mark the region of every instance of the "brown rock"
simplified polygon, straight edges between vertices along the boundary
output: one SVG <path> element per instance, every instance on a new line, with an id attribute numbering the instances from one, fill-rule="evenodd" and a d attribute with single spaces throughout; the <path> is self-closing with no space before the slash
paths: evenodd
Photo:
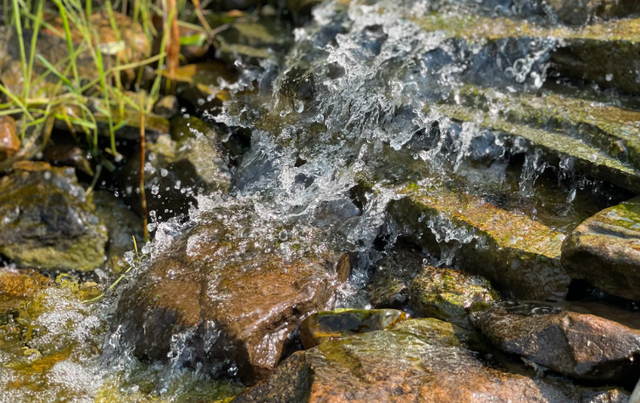
<path id="1" fill-rule="evenodd" d="M 585 221 L 576 228 L 564 242 L 562 250 L 562 263 L 571 278 L 585 280 L 611 294 L 624 298 L 635 300 L 640 300 L 640 198 L 636 198 L 616 206 L 603 210 Z"/>
<path id="2" fill-rule="evenodd" d="M 0 116 L 0 161 L 4 160 L 11 157 L 17 153 L 20 148 L 20 140 L 16 133 L 16 127 L 14 119 L 9 116 Z"/>
<path id="3" fill-rule="evenodd" d="M 473 354 L 450 340 L 457 339 L 455 328 L 435 325 L 436 320 L 431 319 L 422 326 L 422 333 L 390 330 L 377 331 L 326 342 L 315 348 L 294 354 L 280 365 L 269 379 L 249 389 L 234 399 L 233 403 L 262 402 L 331 403 L 346 402 L 354 403 L 365 402 L 431 402 L 435 403 L 454 402 L 523 402 L 580 402 L 597 400 L 583 400 L 586 394 L 572 387 L 563 388 L 541 379 L 534 380 L 522 375 L 504 372 L 484 366 Z M 432 325 L 437 328 L 432 333 L 425 330 Z M 440 338 L 424 336 L 436 332 Z M 606 398 L 612 393 L 604 392 Z"/>
<path id="4" fill-rule="evenodd" d="M 182 235 L 141 273 L 133 287 L 125 292 L 120 300 L 114 329 L 119 327 L 125 341 L 134 345 L 137 356 L 164 360 L 170 352 L 182 362 L 195 367 L 198 362 L 218 375 L 235 369 L 246 382 L 264 379 L 279 361 L 286 339 L 298 326 L 303 318 L 314 311 L 331 309 L 336 285 L 335 260 L 327 261 L 325 256 L 308 256 L 289 261 L 275 253 L 265 254 L 243 246 L 233 234 L 237 229 L 227 228 L 216 219 L 209 219 Z M 183 347 L 178 351 L 173 350 L 178 339 Z"/>
<path id="5" fill-rule="evenodd" d="M 87 153 L 77 146 L 69 145 L 53 145 L 45 148 L 42 159 L 56 166 L 68 166 L 73 167 L 89 175 L 93 175 L 93 171 L 91 165 L 87 159 Z"/>
<path id="6" fill-rule="evenodd" d="M 424 256 L 420 253 L 405 245 L 392 250 L 381 261 L 379 267 L 374 274 L 372 283 L 371 300 L 372 306 L 376 308 L 388 308 L 401 309 L 405 307 L 409 301 L 409 290 L 412 279 L 422 270 Z"/>
<path id="7" fill-rule="evenodd" d="M 19 298 L 31 298 L 39 291 L 46 286 L 51 284 L 52 282 L 50 278 L 44 276 L 36 271 L 30 270 L 18 270 L 5 268 L 0 270 L 0 297 Z"/>
<path id="8" fill-rule="evenodd" d="M 494 345 L 509 353 L 520 355 L 534 363 L 569 376 L 585 379 L 624 381 L 626 378 L 640 375 L 640 365 L 635 360 L 640 354 L 640 331 L 629 328 L 616 322 L 595 316 L 566 311 L 546 305 L 531 303 L 516 303 L 511 302 L 497 304 L 484 312 L 475 312 L 471 317 L 473 325 L 483 333 Z"/>

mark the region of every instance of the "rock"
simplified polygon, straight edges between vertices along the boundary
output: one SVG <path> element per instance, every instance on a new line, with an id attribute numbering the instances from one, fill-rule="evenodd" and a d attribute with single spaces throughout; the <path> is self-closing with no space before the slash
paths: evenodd
<path id="1" fill-rule="evenodd" d="M 154 113 L 167 119 L 173 118 L 179 111 L 180 106 L 177 97 L 171 95 L 161 97 L 156 103 L 153 109 Z"/>
<path id="2" fill-rule="evenodd" d="M 236 75 L 224 63 L 218 62 L 208 62 L 204 63 L 189 64 L 178 68 L 176 72 L 177 92 L 178 97 L 185 100 L 195 106 L 201 107 L 204 111 L 213 108 L 220 107 L 222 101 L 227 99 L 228 95 L 225 91 L 220 91 L 220 80 L 231 82 L 236 81 Z"/>
<path id="3" fill-rule="evenodd" d="M 215 9 L 223 11 L 234 10 L 241 10 L 246 9 L 258 5 L 263 2 L 260 0 L 223 0 L 212 3 L 212 5 Z"/>
<path id="4" fill-rule="evenodd" d="M 125 252 L 134 250 L 133 236 L 135 237 L 138 247 L 141 248 L 144 243 L 143 228 L 143 221 L 125 205 L 123 201 L 116 198 L 112 193 L 104 191 L 93 191 L 93 197 L 96 207 L 95 214 L 104 222 L 108 232 L 109 240 L 106 246 L 106 251 L 107 259 L 104 266 L 111 272 L 116 273 L 123 272 L 128 268 L 128 264 L 124 256 Z"/>
<path id="5" fill-rule="evenodd" d="M 172 136 L 160 135 L 156 143 L 146 143 L 145 186 L 148 211 L 156 211 L 158 218 L 163 219 L 187 213 L 191 205 L 197 205 L 196 196 L 209 194 L 215 191 L 227 191 L 230 185 L 231 178 L 226 159 L 226 152 L 220 145 L 215 131 L 197 118 L 185 118 L 178 116 L 172 120 Z M 130 205 L 141 215 L 139 199 L 139 176 L 140 162 L 138 152 L 128 162 L 126 167 L 125 184 L 127 199 Z"/>
<path id="6" fill-rule="evenodd" d="M 595 316 L 566 311 L 543 304 L 506 302 L 494 305 L 485 312 L 477 311 L 470 318 L 473 325 L 497 347 L 506 352 L 519 355 L 536 364 L 575 378 L 623 382 L 631 379 L 635 381 L 640 374 L 640 367 L 636 359 L 640 353 L 640 331 L 629 328 L 619 323 Z"/>
<path id="7" fill-rule="evenodd" d="M 73 168 L 54 168 L 46 163 L 19 162 L 13 165 L 13 172 L 0 179 L 0 252 L 14 261 L 21 267 L 29 268 L 89 271 L 102 265 L 107 237 L 106 229 L 94 212 L 94 206 L 91 196 L 86 197 L 83 188 L 79 186 Z"/>
<path id="8" fill-rule="evenodd" d="M 374 308 L 385 308 L 402 309 L 409 301 L 409 289 L 412 279 L 422 270 L 424 256 L 420 253 L 411 249 L 407 247 L 394 248 L 388 255 L 383 258 L 373 276 L 371 296 L 371 303 Z"/>
<path id="9" fill-rule="evenodd" d="M 5 268 L 0 269 L 0 295 L 3 299 L 12 298 L 32 298 L 41 290 L 52 283 L 51 279 L 42 275 L 39 272 L 31 270 L 21 270 Z"/>
<path id="10" fill-rule="evenodd" d="M 583 222 L 565 240 L 562 251 L 562 262 L 568 274 L 574 279 L 584 280 L 613 295 L 633 300 L 640 300 L 640 197 L 628 201 L 604 210 Z"/>
<path id="11" fill-rule="evenodd" d="M 68 166 L 73 167 L 89 175 L 93 175 L 93 170 L 90 163 L 87 158 L 88 153 L 76 146 L 70 145 L 51 145 L 46 148 L 43 153 L 43 160 L 55 166 Z"/>
<path id="12" fill-rule="evenodd" d="M 16 127 L 15 120 L 9 116 L 0 116 L 0 161 L 2 161 L 13 156 L 19 151 L 21 142 L 16 132 Z"/>
<path id="13" fill-rule="evenodd" d="M 438 268 L 430 266 L 425 266 L 422 271 L 413 281 L 411 285 L 411 303 L 416 313 L 421 316 L 432 317 L 447 321 L 459 321 L 467 317 L 466 309 L 474 302 L 479 301 L 492 301 L 500 299 L 487 280 L 479 276 L 467 275 L 460 271 L 447 268 Z"/>
<path id="14" fill-rule="evenodd" d="M 323 312 L 314 313 L 303 321 L 300 326 L 300 333 L 302 342 L 305 348 L 308 349 L 331 340 L 352 335 L 391 328 L 397 323 L 406 319 L 407 315 L 401 311 L 391 309 L 375 310 L 344 309 L 335 311 Z"/>
<path id="15" fill-rule="evenodd" d="M 234 399 L 233 403 L 284 402 L 310 403 L 315 402 L 414 402 L 418 401 L 443 402 L 583 402 L 584 393 L 575 388 L 559 386 L 541 379 L 534 380 L 522 375 L 503 372 L 485 366 L 462 346 L 456 334 L 462 331 L 432 319 L 428 319 L 415 328 L 421 328 L 420 332 L 412 333 L 406 329 L 377 331 L 329 341 L 309 350 L 295 353 L 281 364 L 267 380 L 247 390 Z M 403 321 L 397 326 L 406 326 L 410 321 Z"/>
<path id="16" fill-rule="evenodd" d="M 324 0 L 287 0 L 287 4 L 288 8 L 292 11 L 294 15 L 309 14 L 313 6 L 322 2 Z"/>
<path id="17" fill-rule="evenodd" d="M 232 22 L 231 27 L 218 33 L 214 37 L 214 44 L 221 59 L 229 63 L 233 63 L 239 59 L 247 63 L 257 64 L 262 60 L 284 55 L 292 43 L 291 31 L 283 26 L 282 20 L 278 21 L 274 18 L 260 16 L 256 18 L 244 17 Z"/>
<path id="18" fill-rule="evenodd" d="M 633 191 L 640 191 L 640 142 L 638 138 L 639 128 L 635 126 L 640 113 L 590 100 L 584 100 L 548 93 L 540 97 L 528 95 L 510 95 L 505 92 L 471 86 L 467 86 L 454 96 L 449 97 L 447 104 L 433 107 L 431 111 L 436 111 L 457 121 L 472 122 L 492 131 L 495 141 L 504 142 L 506 147 L 517 153 L 525 148 L 527 152 L 542 152 L 550 163 L 570 158 L 574 169 Z M 495 105 L 500 112 L 496 114 L 488 106 Z"/>
<path id="19" fill-rule="evenodd" d="M 238 240 L 235 235 L 245 224 L 228 228 L 214 216 L 231 212 L 213 212 L 207 217 L 201 217 L 200 224 L 178 237 L 170 247 L 164 249 L 137 278 L 134 286 L 125 291 L 120 299 L 112 329 L 122 335 L 122 340 L 133 347 L 136 356 L 154 359 L 167 359 L 169 352 L 176 363 L 194 368 L 199 366 L 216 376 L 238 374 L 246 382 L 251 383 L 266 377 L 279 361 L 287 338 L 299 325 L 303 318 L 314 312 L 331 309 L 337 285 L 335 269 L 337 259 L 329 255 L 306 255 L 292 260 L 286 259 L 277 252 L 264 253 Z M 176 350 L 175 344 L 178 339 L 182 347 Z"/>
<path id="20" fill-rule="evenodd" d="M 402 191 L 404 197 L 389 204 L 388 211 L 396 221 L 402 233 L 407 234 L 411 240 L 438 256 L 441 248 L 459 248 L 456 254 L 456 265 L 467 273 L 483 276 L 489 280 L 494 287 L 506 296 L 512 295 L 520 299 L 543 300 L 562 300 L 566 294 L 570 280 L 559 261 L 564 235 L 519 213 L 501 209 L 478 197 L 436 186 L 420 188 L 410 185 Z"/>

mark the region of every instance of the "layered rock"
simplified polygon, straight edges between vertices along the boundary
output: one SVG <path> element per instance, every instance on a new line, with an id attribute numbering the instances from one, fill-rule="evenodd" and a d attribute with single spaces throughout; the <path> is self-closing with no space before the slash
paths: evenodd
<path id="1" fill-rule="evenodd" d="M 456 265 L 466 272 L 485 277 L 499 292 L 522 299 L 545 300 L 562 300 L 567 291 L 570 280 L 559 261 L 564 235 L 519 213 L 501 209 L 477 197 L 439 187 L 416 188 L 411 186 L 406 188 L 404 197 L 389 204 L 389 211 L 398 223 L 400 230 L 408 235 L 412 240 L 433 253 L 439 254 L 442 248 L 457 248 Z"/>
<path id="2" fill-rule="evenodd" d="M 228 227 L 210 215 L 207 220 L 183 234 L 159 255 L 136 279 L 135 285 L 124 293 L 119 302 L 113 329 L 121 333 L 125 343 L 133 345 L 136 356 L 165 360 L 168 354 L 180 364 L 191 366 L 202 365 L 216 375 L 237 372 L 248 383 L 265 378 L 280 360 L 285 341 L 305 317 L 313 312 L 330 309 L 338 283 L 336 270 L 337 260 L 328 255 L 307 255 L 291 260 L 277 253 L 263 253 L 245 245 L 233 236 L 236 229 Z"/>
<path id="3" fill-rule="evenodd" d="M 640 365 L 636 362 L 640 352 L 640 332 L 613 321 L 591 315 L 565 311 L 543 304 L 506 302 L 493 305 L 489 310 L 474 312 L 471 318 L 472 323 L 496 346 L 506 352 L 519 355 L 536 364 L 575 378 L 602 380 L 628 381 L 640 375 Z"/>
<path id="4" fill-rule="evenodd" d="M 86 196 L 83 188 L 78 185 L 73 168 L 55 168 L 46 163 L 19 162 L 13 165 L 13 171 L 10 175 L 0 178 L 0 245 L 0 252 L 14 261 L 21 267 L 30 268 L 72 270 L 89 271 L 101 266 L 103 262 L 107 233 L 106 229 L 95 213 L 95 208 L 91 196 Z"/>
<path id="5" fill-rule="evenodd" d="M 600 212 L 585 221 L 576 228 L 563 243 L 562 262 L 568 273 L 573 279 L 584 280 L 609 293 L 620 297 L 635 300 L 640 300 L 640 199 L 636 198 L 615 206 L 611 207 Z"/>

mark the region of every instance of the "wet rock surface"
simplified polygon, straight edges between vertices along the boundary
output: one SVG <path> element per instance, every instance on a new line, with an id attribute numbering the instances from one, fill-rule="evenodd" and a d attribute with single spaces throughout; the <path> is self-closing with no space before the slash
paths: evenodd
<path id="1" fill-rule="evenodd" d="M 337 284 L 334 264 L 320 256 L 310 256 L 289 261 L 275 254 L 257 254 L 235 243 L 231 233 L 239 228 L 225 228 L 224 224 L 213 219 L 196 227 L 182 235 L 143 272 L 137 277 L 135 286 L 125 292 L 118 305 L 117 317 L 113 328 L 121 332 L 124 343 L 132 345 L 138 356 L 166 360 L 167 354 L 194 367 L 198 362 L 218 377 L 225 373 L 238 374 L 249 383 L 265 378 L 279 361 L 285 342 L 304 317 L 311 313 L 332 308 Z M 180 338 L 182 348 L 175 350 L 176 338 Z"/>
<path id="2" fill-rule="evenodd" d="M 562 262 L 571 278 L 584 280 L 614 295 L 624 298 L 640 301 L 640 253 L 638 249 L 640 233 L 640 199 L 636 198 L 602 211 L 579 225 L 567 239 L 563 246 Z"/>
<path id="3" fill-rule="evenodd" d="M 635 380 L 640 372 L 637 360 L 640 348 L 640 331 L 629 328 L 619 323 L 595 316 L 566 311 L 541 304 L 504 302 L 494 305 L 486 311 L 475 312 L 471 317 L 472 322 L 494 345 L 507 352 L 519 355 L 539 365 L 575 378 L 624 381 Z"/>
<path id="4" fill-rule="evenodd" d="M 290 401 L 305 402 L 339 401 L 362 402 L 373 400 L 407 402 L 422 400 L 437 402 L 532 402 L 580 402 L 583 397 L 580 391 L 562 388 L 542 380 L 534 380 L 522 375 L 506 373 L 485 366 L 471 354 L 459 346 L 462 331 L 449 324 L 430 319 L 399 322 L 397 330 L 378 331 L 327 342 L 313 349 L 296 353 L 282 363 L 270 378 L 232 400 L 237 403 L 244 402 Z M 421 330 L 408 328 L 408 324 L 425 320 L 415 327 Z M 608 398 L 621 392 L 603 392 Z"/>
<path id="5" fill-rule="evenodd" d="M 354 334 L 358 334 L 387 329 L 392 327 L 397 323 L 407 319 L 407 315 L 401 311 L 389 309 L 381 310 L 356 310 L 347 309 L 335 311 L 314 313 L 303 321 L 300 325 L 301 340 L 305 348 L 308 349 L 336 338 L 347 337 Z"/>
<path id="6" fill-rule="evenodd" d="M 413 279 L 421 270 L 423 266 L 424 255 L 410 248 L 398 248 L 393 250 L 386 256 L 382 260 L 372 279 L 371 304 L 376 308 L 387 308 L 402 309 L 408 304 L 410 295 L 409 290 Z"/>
<path id="7" fill-rule="evenodd" d="M 407 196 L 390 204 L 390 212 L 410 238 L 428 249 L 436 252 L 450 244 L 459 246 L 457 263 L 464 271 L 486 277 L 498 290 L 523 299 L 562 300 L 567 291 L 569 279 L 560 263 L 560 257 L 563 235 L 523 215 L 503 210 L 479 198 L 439 188 L 427 188 L 412 194 L 410 188 Z M 445 231 L 454 231 L 456 237 L 448 242 Z"/>
<path id="8" fill-rule="evenodd" d="M 17 135 L 15 121 L 12 117 L 2 116 L 4 117 L 0 117 L 0 161 L 4 160 L 11 157 L 17 153 L 20 148 L 20 140 Z"/>
<path id="9" fill-rule="evenodd" d="M 421 316 L 432 317 L 447 321 L 462 321 L 467 315 L 466 309 L 476 302 L 486 302 L 498 300 L 499 296 L 492 288 L 490 283 L 482 277 L 466 275 L 460 271 L 446 268 L 438 268 L 427 265 L 413 281 L 410 288 L 412 306 L 416 313 Z"/>
<path id="10" fill-rule="evenodd" d="M 106 228 L 96 215 L 92 198 L 85 196 L 84 189 L 78 185 L 74 170 L 70 168 L 55 168 L 46 163 L 21 162 L 14 164 L 12 173 L 0 179 L 0 214 L 2 218 L 0 226 L 0 253 L 15 261 L 20 267 L 33 268 L 89 271 L 102 266 L 107 236 Z"/>

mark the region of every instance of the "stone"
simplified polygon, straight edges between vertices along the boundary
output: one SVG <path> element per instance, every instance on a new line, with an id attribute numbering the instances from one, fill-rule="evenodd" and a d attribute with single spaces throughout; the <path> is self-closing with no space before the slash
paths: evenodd
<path id="1" fill-rule="evenodd" d="M 309 14 L 313 6 L 322 2 L 324 0 L 287 0 L 287 7 L 292 11 L 294 15 Z"/>
<path id="2" fill-rule="evenodd" d="M 86 157 L 91 155 L 79 147 L 72 145 L 51 145 L 46 148 L 43 153 L 43 160 L 55 166 L 70 166 L 88 175 L 93 175 L 94 173 L 90 163 Z"/>
<path id="3" fill-rule="evenodd" d="M 479 276 L 468 275 L 458 270 L 447 268 L 438 268 L 430 266 L 425 266 L 422 271 L 413 281 L 411 285 L 411 304 L 417 315 L 436 318 L 447 321 L 460 321 L 466 318 L 467 314 L 466 310 L 472 303 L 480 301 L 488 302 L 500 299 L 487 280 Z"/>
<path id="4" fill-rule="evenodd" d="M 109 240 L 106 246 L 106 253 L 107 259 L 105 263 L 105 268 L 112 273 L 119 273 L 125 271 L 129 265 L 125 258 L 125 253 L 129 251 L 134 251 L 135 247 L 133 240 L 134 236 L 139 249 L 144 245 L 143 220 L 128 208 L 121 199 L 116 198 L 111 192 L 103 191 L 93 191 L 93 197 L 96 208 L 95 213 L 105 224 L 109 236 Z"/>
<path id="5" fill-rule="evenodd" d="M 177 92 L 177 96 L 193 105 L 209 111 L 210 108 L 218 108 L 222 105 L 222 101 L 228 99 L 228 93 L 220 89 L 221 80 L 229 82 L 235 82 L 237 76 L 224 63 L 216 61 L 211 62 L 190 64 L 179 67 L 176 72 Z"/>
<path id="6" fill-rule="evenodd" d="M 119 302 L 111 332 L 117 331 L 138 357 L 166 360 L 170 351 L 174 361 L 193 368 L 200 366 L 217 377 L 237 373 L 245 382 L 250 383 L 266 378 L 280 360 L 285 342 L 305 317 L 314 312 L 331 309 L 339 283 L 336 279 L 336 268 L 338 257 L 329 253 L 318 255 L 303 254 L 298 258 L 288 259 L 276 252 L 264 253 L 239 241 L 234 235 L 246 225 L 227 227 L 217 217 L 231 212 L 213 212 L 199 219 L 200 224 L 182 234 L 160 253 L 136 278 L 133 287 L 125 290 Z M 182 346 L 179 351 L 172 348 L 179 339 Z"/>
<path id="7" fill-rule="evenodd" d="M 3 299 L 12 298 L 33 298 L 36 294 L 47 286 L 52 284 L 51 279 L 34 270 L 23 270 L 4 268 L 0 270 L 0 295 Z"/>
<path id="8" fill-rule="evenodd" d="M 9 116 L 0 116 L 0 161 L 5 160 L 15 155 L 19 151 L 21 143 L 18 135 L 17 137 L 15 120 Z"/>
<path id="9" fill-rule="evenodd" d="M 390 309 L 377 310 L 341 309 L 342 310 L 315 313 L 311 315 L 302 322 L 300 326 L 300 335 L 303 346 L 307 349 L 331 340 L 352 335 L 391 328 L 397 323 L 407 319 L 407 315 L 401 311 Z"/>
<path id="10" fill-rule="evenodd" d="M 17 263 L 21 267 L 54 270 L 69 270 L 90 271 L 102 265 L 107 237 L 107 230 L 94 212 L 95 208 L 91 196 L 86 196 L 83 188 L 78 185 L 73 168 L 55 168 L 44 162 L 20 162 L 13 165 L 13 171 L 0 179 L 0 252 Z"/>
<path id="11" fill-rule="evenodd" d="M 202 121 L 194 117 L 186 118 L 179 116 L 172 119 L 172 135 L 160 135 L 155 143 L 146 142 L 145 184 L 146 198 L 148 211 L 155 211 L 159 219 L 166 219 L 181 214 L 187 214 L 191 205 L 197 206 L 196 196 L 210 194 L 215 191 L 225 192 L 229 189 L 231 177 L 227 163 L 227 155 L 215 131 Z M 139 199 L 139 178 L 140 160 L 139 151 L 127 162 L 125 180 L 126 197 L 130 205 L 141 215 Z"/>
<path id="12" fill-rule="evenodd" d="M 559 261 L 564 235 L 520 213 L 501 209 L 476 196 L 448 189 L 443 186 L 427 186 L 421 187 L 412 185 L 399 192 L 405 196 L 389 203 L 388 211 L 396 221 L 399 230 L 411 240 L 437 256 L 442 248 L 459 248 L 456 253 L 456 265 L 466 273 L 483 276 L 503 295 L 521 299 L 542 300 L 562 300 L 566 294 L 570 280 Z"/>
<path id="13" fill-rule="evenodd" d="M 563 245 L 562 252 L 562 263 L 571 278 L 585 281 L 613 295 L 632 300 L 640 300 L 640 198 L 635 198 L 604 210 L 589 218 L 582 223 L 568 236 Z"/>
<path id="14" fill-rule="evenodd" d="M 402 240 L 398 240 L 394 246 L 394 248 L 383 257 L 373 275 L 371 287 L 371 303 L 374 308 L 385 308 L 402 309 L 409 303 L 409 288 L 412 280 L 421 270 L 424 264 L 425 255 L 417 251 L 410 245 Z"/>
<path id="15" fill-rule="evenodd" d="M 640 352 L 640 331 L 610 320 L 591 315 L 567 311 L 547 305 L 536 303 L 505 302 L 495 304 L 485 311 L 475 311 L 471 317 L 472 324 L 497 347 L 506 352 L 519 355 L 536 364 L 569 376 L 582 379 L 623 382 L 636 379 L 640 374 L 640 366 L 636 359 Z"/>
<path id="16" fill-rule="evenodd" d="M 173 118 L 179 111 L 180 106 L 177 97 L 170 95 L 161 97 L 156 103 L 153 109 L 154 113 L 167 119 Z"/>
<path id="17" fill-rule="evenodd" d="M 550 162 L 571 158 L 574 169 L 636 192 L 640 190 L 640 142 L 638 138 L 640 130 L 636 125 L 640 113 L 594 101 L 547 93 L 540 97 L 529 95 L 511 95 L 501 91 L 470 86 L 466 86 L 448 99 L 447 103 L 430 108 L 457 121 L 474 123 L 493 132 L 496 138 L 505 143 L 505 147 L 521 151 L 525 147 L 527 152 L 541 151 Z M 500 111 L 497 115 L 488 108 L 492 104 Z"/>
<path id="18" fill-rule="evenodd" d="M 583 391 L 578 388 L 555 384 L 542 379 L 533 379 L 519 374 L 503 372 L 486 366 L 462 346 L 456 333 L 460 334 L 461 330 L 433 319 L 427 319 L 418 326 L 414 326 L 416 335 L 407 329 L 377 331 L 329 341 L 309 350 L 295 353 L 281 364 L 267 380 L 247 390 L 234 399 L 233 403 L 284 402 L 310 403 L 315 402 L 414 402 L 418 401 L 439 402 L 584 402 L 583 398 L 594 391 Z M 601 391 L 605 398 L 621 392 Z M 410 321 L 403 321 L 396 326 L 406 326 Z"/>

